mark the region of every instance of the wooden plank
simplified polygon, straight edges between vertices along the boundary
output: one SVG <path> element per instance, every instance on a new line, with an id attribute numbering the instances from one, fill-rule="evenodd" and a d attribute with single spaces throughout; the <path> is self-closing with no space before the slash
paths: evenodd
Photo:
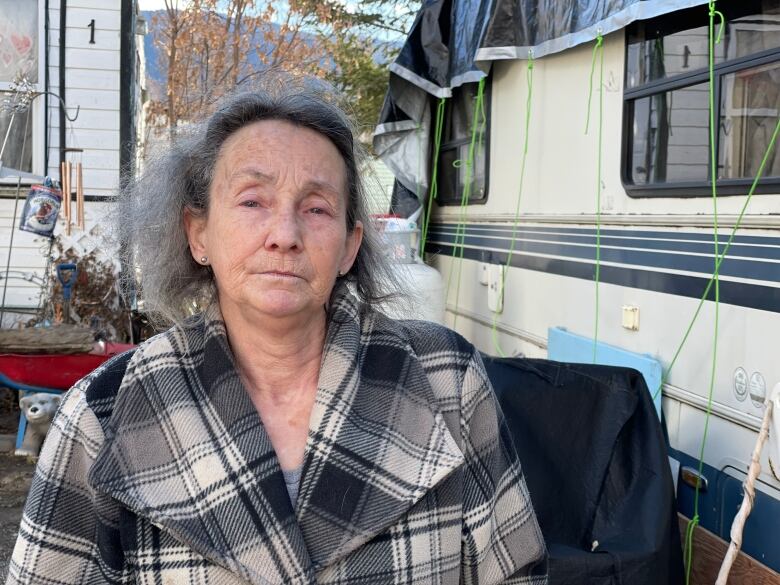
<path id="1" fill-rule="evenodd" d="M 690 582 L 694 585 L 712 585 L 716 579 L 728 546 L 724 540 L 700 526 L 696 526 L 693 537 L 693 557 Z M 732 567 L 728 581 L 729 585 L 780 585 L 780 575 L 773 570 L 740 551 L 737 558 Z M 682 542 L 685 542 L 686 529 L 689 521 L 684 515 L 678 514 Z"/>
<path id="2" fill-rule="evenodd" d="M 120 10 L 121 4 L 118 0 L 69 0 L 68 5 L 68 9 L 70 10 L 74 8 L 82 8 L 104 10 Z"/>
<path id="3" fill-rule="evenodd" d="M 114 111 L 119 110 L 120 106 L 119 90 L 78 89 L 68 88 L 67 92 L 69 103 L 72 102 L 86 108 L 97 110 L 105 110 Z M 78 119 L 73 124 L 74 128 L 79 129 Z"/>
<path id="4" fill-rule="evenodd" d="M 79 129 L 95 129 L 99 130 L 109 128 L 118 128 L 119 110 L 91 109 L 82 107 L 79 112 Z M 50 103 L 50 116 L 57 117 L 59 110 L 59 104 Z M 52 122 L 51 127 L 58 130 L 58 124 Z M 66 123 L 66 127 L 70 130 L 70 124 Z M 109 72 L 100 72 L 109 75 Z M 49 148 L 54 148 L 54 145 Z"/>
<path id="5" fill-rule="evenodd" d="M 120 66 L 120 51 L 116 50 L 87 49 L 73 48 L 66 48 L 66 61 L 68 71 L 72 68 L 79 69 L 93 69 L 113 71 L 119 70 Z"/>
<path id="6" fill-rule="evenodd" d="M 69 70 L 67 74 L 67 90 L 76 89 L 105 90 L 114 90 L 118 91 L 120 86 L 120 78 L 119 71 L 111 71 L 75 68 Z M 81 122 L 82 115 L 87 108 L 82 106 L 79 118 Z M 58 105 L 50 101 L 50 108 L 59 107 Z"/>
<path id="7" fill-rule="evenodd" d="M 68 23 L 80 23 L 78 22 L 89 23 L 93 17 L 96 21 L 96 28 L 104 30 L 121 30 L 121 11 L 119 7 L 108 6 L 104 8 L 86 8 L 68 7 L 67 16 Z M 50 21 L 54 27 L 58 28 L 59 22 L 59 2 L 56 7 L 50 6 Z"/>
<path id="8" fill-rule="evenodd" d="M 90 149 L 119 150 L 119 131 L 113 129 L 95 130 L 79 129 L 73 140 L 69 135 L 68 145 L 81 147 L 85 152 Z"/>

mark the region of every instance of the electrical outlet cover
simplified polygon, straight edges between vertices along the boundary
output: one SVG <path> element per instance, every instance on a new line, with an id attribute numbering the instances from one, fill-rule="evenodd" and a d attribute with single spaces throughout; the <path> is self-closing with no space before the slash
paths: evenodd
<path id="1" fill-rule="evenodd" d="M 496 313 L 501 313 L 503 309 L 504 289 L 503 291 L 505 266 L 491 264 L 488 268 L 488 309 Z"/>
<path id="2" fill-rule="evenodd" d="M 489 279 L 488 275 L 489 269 L 489 264 L 484 262 L 480 262 L 478 270 L 479 274 L 479 280 L 480 284 L 487 286 L 489 283 Z"/>

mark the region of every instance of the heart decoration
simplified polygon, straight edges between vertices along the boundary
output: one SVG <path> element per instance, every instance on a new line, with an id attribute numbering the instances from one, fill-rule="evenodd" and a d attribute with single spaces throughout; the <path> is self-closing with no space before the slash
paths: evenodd
<path id="1" fill-rule="evenodd" d="M 0 59 L 5 66 L 9 67 L 13 61 L 14 60 L 12 55 L 8 52 L 3 52 L 1 53 L 0 54 Z"/>
<path id="2" fill-rule="evenodd" d="M 28 53 L 32 47 L 32 39 L 28 35 L 20 36 L 13 34 L 11 36 L 11 41 L 18 54 L 22 56 Z"/>

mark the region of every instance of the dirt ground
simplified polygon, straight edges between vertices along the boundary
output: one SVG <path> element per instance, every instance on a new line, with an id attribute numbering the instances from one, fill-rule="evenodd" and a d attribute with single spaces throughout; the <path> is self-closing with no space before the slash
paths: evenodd
<path id="1" fill-rule="evenodd" d="M 13 549 L 21 518 L 23 506 L 26 499 L 35 467 L 33 462 L 23 457 L 17 457 L 7 453 L 0 453 L 0 583 L 4 583 L 6 578 L 8 566 Z"/>
<path id="2" fill-rule="evenodd" d="M 23 506 L 27 496 L 35 465 L 33 461 L 23 457 L 16 457 L 10 452 L 0 451 L 0 584 L 5 582 L 7 570 L 21 519 Z M 19 420 L 18 398 L 17 392 L 4 388 L 0 388 L 0 442 L 3 448 L 12 448 Z"/>

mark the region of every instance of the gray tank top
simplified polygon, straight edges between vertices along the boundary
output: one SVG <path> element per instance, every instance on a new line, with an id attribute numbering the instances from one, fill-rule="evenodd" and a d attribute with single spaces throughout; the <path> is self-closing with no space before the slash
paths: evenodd
<path id="1" fill-rule="evenodd" d="M 294 510 L 296 506 L 302 470 L 302 465 L 297 468 L 292 470 L 282 470 L 286 486 L 292 505 Z"/>

